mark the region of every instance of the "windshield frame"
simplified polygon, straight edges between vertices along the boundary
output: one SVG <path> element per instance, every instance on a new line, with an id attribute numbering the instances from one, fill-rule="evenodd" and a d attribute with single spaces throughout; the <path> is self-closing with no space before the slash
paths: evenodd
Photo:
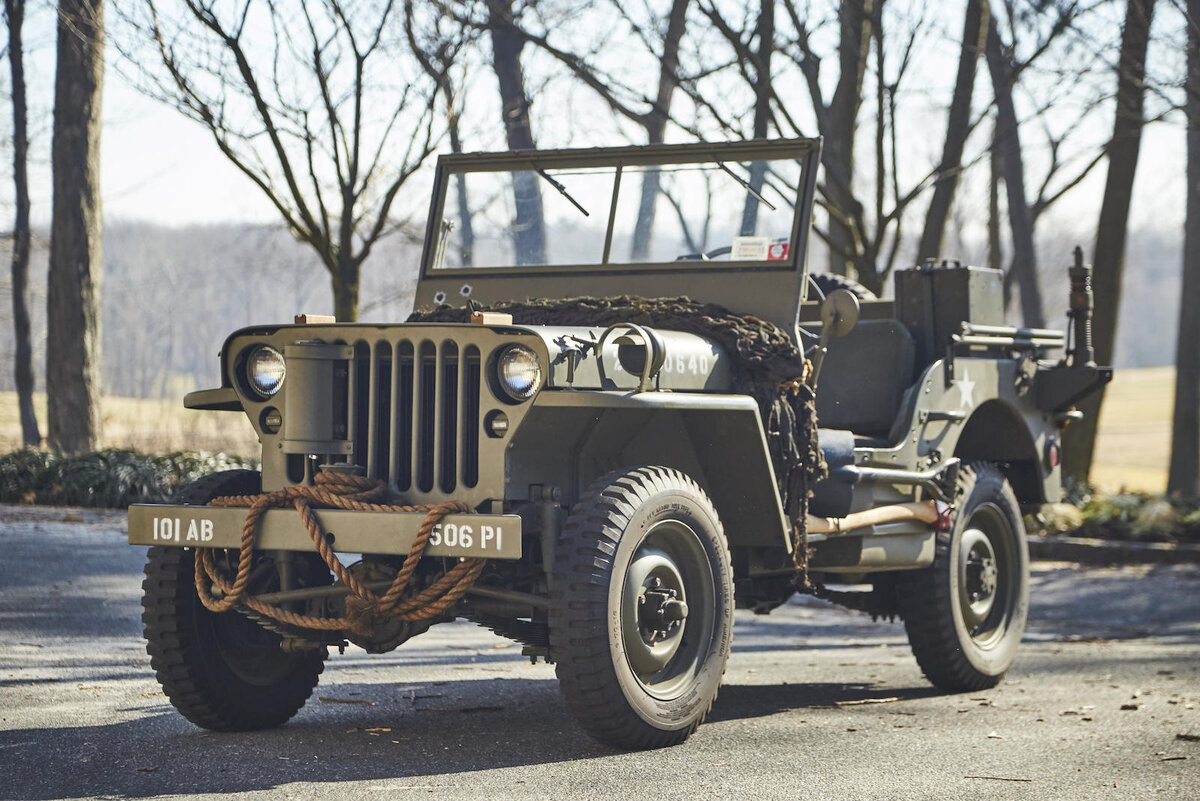
<path id="1" fill-rule="evenodd" d="M 821 139 L 788 139 L 714 143 L 702 142 L 679 144 L 560 150 L 540 150 L 440 155 L 436 166 L 431 207 L 425 235 L 420 274 L 422 278 L 471 277 L 518 275 L 534 277 L 552 275 L 710 272 L 795 271 L 804 267 L 807 251 L 807 233 L 813 207 Z M 627 167 L 670 166 L 751 162 L 759 160 L 795 160 L 800 166 L 800 185 L 795 199 L 787 258 L 777 260 L 608 262 L 616 217 L 617 194 L 629 184 L 622 185 L 622 171 Z M 520 265 L 496 267 L 435 267 L 450 184 L 455 174 L 515 171 L 552 171 L 584 168 L 614 168 L 614 191 L 609 205 L 603 263 L 587 264 Z"/>

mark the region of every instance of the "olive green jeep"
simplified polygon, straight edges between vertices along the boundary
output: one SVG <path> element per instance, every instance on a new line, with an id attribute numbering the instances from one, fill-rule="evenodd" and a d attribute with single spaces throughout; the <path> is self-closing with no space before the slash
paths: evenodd
<path id="1" fill-rule="evenodd" d="M 173 504 L 130 507 L 129 542 L 150 546 L 144 588 L 145 631 L 156 674 L 171 702 L 191 721 L 210 729 L 245 730 L 279 725 L 311 695 L 330 645 L 386 652 L 439 622 L 468 618 L 524 645 L 524 655 L 554 663 L 568 707 L 590 735 L 620 748 L 650 748 L 680 743 L 697 728 L 716 697 L 731 646 L 735 606 L 766 614 L 800 590 L 879 616 L 903 618 L 917 663 L 932 683 L 948 690 L 977 690 L 997 684 L 1013 662 L 1028 612 L 1028 559 L 1021 509 L 1060 499 L 1060 441 L 1077 402 L 1112 375 L 1091 356 L 1089 268 L 1072 266 L 1072 343 L 1060 332 L 1006 326 L 998 270 L 932 262 L 896 274 L 894 300 L 882 300 L 843 278 L 809 274 L 806 255 L 821 142 L 800 139 L 444 156 L 438 161 L 413 315 L 407 323 L 347 323 L 301 315 L 294 325 L 258 325 L 230 334 L 221 353 L 220 387 L 188 394 L 187 408 L 243 412 L 262 442 L 262 470 L 215 473 L 187 487 Z"/>

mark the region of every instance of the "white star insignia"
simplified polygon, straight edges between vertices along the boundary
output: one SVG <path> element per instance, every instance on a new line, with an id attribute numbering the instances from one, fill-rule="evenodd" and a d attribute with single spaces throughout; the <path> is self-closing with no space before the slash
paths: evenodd
<path id="1" fill-rule="evenodd" d="M 951 382 L 959 389 L 961 397 L 960 404 L 960 409 L 973 409 L 975 405 L 974 395 L 975 383 L 964 368 L 962 378 L 956 379 Z"/>

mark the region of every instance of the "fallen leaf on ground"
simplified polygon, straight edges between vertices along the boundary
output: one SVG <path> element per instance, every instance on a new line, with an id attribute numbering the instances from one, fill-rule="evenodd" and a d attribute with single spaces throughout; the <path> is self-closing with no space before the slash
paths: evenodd
<path id="1" fill-rule="evenodd" d="M 835 701 L 834 704 L 837 707 L 876 704 L 900 701 L 899 697 L 886 697 L 884 698 L 872 698 L 851 700 Z"/>

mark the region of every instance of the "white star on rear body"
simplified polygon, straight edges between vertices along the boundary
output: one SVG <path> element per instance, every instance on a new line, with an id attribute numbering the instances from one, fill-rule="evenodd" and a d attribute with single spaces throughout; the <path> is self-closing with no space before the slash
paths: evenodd
<path id="1" fill-rule="evenodd" d="M 974 395 L 975 383 L 964 368 L 962 378 L 954 379 L 952 383 L 959 388 L 961 397 L 959 409 L 973 409 L 975 405 Z"/>

